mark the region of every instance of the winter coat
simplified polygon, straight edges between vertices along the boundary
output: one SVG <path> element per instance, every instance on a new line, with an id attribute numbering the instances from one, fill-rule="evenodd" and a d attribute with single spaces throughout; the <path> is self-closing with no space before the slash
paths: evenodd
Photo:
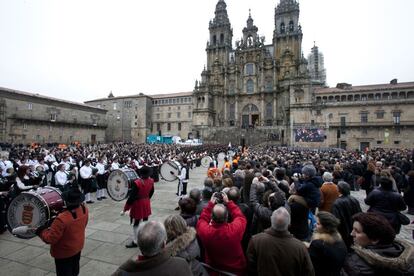
<path id="1" fill-rule="evenodd" d="M 140 260 L 129 260 L 122 264 L 111 276 L 191 276 L 192 273 L 188 264 L 187 261 L 182 258 L 176 257 L 171 257 L 166 250 L 161 253 L 153 257 Z"/>
<path id="2" fill-rule="evenodd" d="M 297 195 L 293 195 L 288 199 L 288 203 L 290 208 L 291 218 L 291 222 L 289 226 L 289 232 L 293 234 L 296 239 L 303 240 L 307 240 L 310 235 L 309 230 L 308 217 L 309 213 L 309 209 L 305 200 L 303 197 Z"/>
<path id="3" fill-rule="evenodd" d="M 350 234 L 351 234 L 353 228 L 353 224 L 352 215 L 362 212 L 359 201 L 351 195 L 345 196 L 343 195 L 336 199 L 332 207 L 331 212 L 334 216 L 340 220 L 340 224 L 338 227 L 338 231 L 341 235 L 343 240 L 348 248 L 352 245 L 353 239 Z"/>
<path id="4" fill-rule="evenodd" d="M 320 188 L 320 181 L 317 177 L 313 177 L 305 180 L 304 179 L 302 183 L 295 183 L 297 194 L 303 197 L 307 203 L 309 208 L 312 209 L 318 207 L 320 203 L 320 200 L 321 196 L 319 188 Z"/>
<path id="5" fill-rule="evenodd" d="M 347 254 L 347 248 L 345 244 L 338 233 L 331 235 L 324 233 L 315 233 L 309 247 L 308 251 L 310 255 L 315 271 L 315 275 L 322 276 L 339 276 Z"/>
<path id="6" fill-rule="evenodd" d="M 363 248 L 357 246 L 353 246 L 354 251 L 348 255 L 344 265 L 343 275 L 354 276 L 358 275 L 377 276 L 391 276 L 414 275 L 414 249 L 412 245 L 406 241 L 396 239 L 392 244 L 386 245 L 374 245 Z"/>
<path id="7" fill-rule="evenodd" d="M 414 208 L 414 179 L 410 179 L 408 180 L 407 189 L 405 193 L 404 191 L 404 199 L 406 203 L 409 207 Z"/>
<path id="8" fill-rule="evenodd" d="M 180 215 L 186 222 L 187 226 L 192 227 L 194 227 L 195 228 L 197 224 L 198 220 L 198 216 L 194 214 L 187 214 L 181 213 Z"/>
<path id="9" fill-rule="evenodd" d="M 206 263 L 214 268 L 239 275 L 245 275 L 246 262 L 241 243 L 246 226 L 246 219 L 236 204 L 231 201 L 229 201 L 227 205 L 229 216 L 233 219 L 232 222 L 221 223 L 219 224 L 211 221 L 211 215 L 214 204 L 210 201 L 208 206 L 204 209 L 199 219 L 197 226 L 197 232 L 202 243 L 205 249 L 205 259 Z"/>
<path id="10" fill-rule="evenodd" d="M 315 275 L 310 257 L 304 244 L 295 238 L 287 231 L 281 232 L 270 228 L 265 230 L 265 232 L 253 236 L 249 244 L 246 255 L 248 262 L 248 275 L 279 276 L 291 276 L 295 275 L 300 276 L 310 276 Z"/>
<path id="11" fill-rule="evenodd" d="M 180 257 L 186 260 L 189 264 L 192 272 L 194 276 L 207 276 L 208 274 L 207 272 L 201 264 L 201 263 L 196 259 L 200 257 L 200 249 L 196 237 L 196 230 L 192 227 L 188 227 L 187 231 L 170 242 L 166 244 L 166 248 L 172 257 Z"/>
<path id="12" fill-rule="evenodd" d="M 373 190 L 367 197 L 364 202 L 371 207 L 368 210 L 368 212 L 373 212 L 381 214 L 388 220 L 396 232 L 399 233 L 401 227 L 401 223 L 399 219 L 399 214 L 398 216 L 399 211 L 405 210 L 407 206 L 406 205 L 402 197 L 399 193 L 391 191 L 384 190 L 383 188 L 379 188 Z"/>

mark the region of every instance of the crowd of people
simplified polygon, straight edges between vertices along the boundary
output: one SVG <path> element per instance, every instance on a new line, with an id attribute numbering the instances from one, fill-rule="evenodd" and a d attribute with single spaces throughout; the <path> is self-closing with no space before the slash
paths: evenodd
<path id="1" fill-rule="evenodd" d="M 102 159 L 103 170 L 109 170 L 115 164 L 132 164 L 140 176 L 132 186 L 122 214 L 129 212 L 133 229 L 133 240 L 126 247 L 138 247 L 141 251 L 139 256 L 122 264 L 113 275 L 414 275 L 414 247 L 409 241 L 396 238 L 402 226 L 411 222 L 404 212 L 414 215 L 414 175 L 413 152 L 409 150 L 389 150 L 377 149 L 365 152 L 330 149 L 320 150 L 266 146 L 236 149 L 221 162 L 217 162 L 217 153 L 228 150 L 225 146 L 207 146 L 191 147 L 135 145 L 122 143 L 61 150 L 35 149 L 18 149 L 9 153 L 19 158 L 3 158 L 2 173 L 5 179 L 11 175 L 10 162 L 17 172 L 16 181 L 12 185 L 21 190 L 35 188 L 38 184 L 21 181 L 23 185 L 17 184 L 18 180 L 30 179 L 32 172 L 38 167 L 30 164 L 33 153 L 44 154 L 35 164 L 51 164 L 48 155 L 55 155 L 56 163 L 66 165 L 66 159 L 71 163 L 64 169 L 73 170 L 72 179 L 82 178 L 82 168 L 90 166 L 97 167 L 95 163 Z M 154 192 L 154 164 L 172 160 L 180 161 L 185 169 L 179 174 L 179 214 L 169 216 L 162 222 L 151 221 L 151 197 Z M 187 171 L 200 164 L 200 158 L 210 155 L 212 161 L 206 172 L 206 179 L 198 187 L 182 194 L 185 180 L 192 182 Z M 363 213 L 359 201 L 350 193 L 361 189 L 366 191 L 365 203 L 370 207 Z M 80 182 L 85 202 L 91 203 L 94 191 L 84 182 Z M 48 229 L 34 229 L 47 242 L 47 231 L 56 227 L 56 219 Z M 31 169 L 29 175 L 19 172 L 27 164 Z M 80 217 L 85 204 L 80 202 L 76 207 Z M 106 195 L 104 186 L 100 186 L 100 199 Z M 70 194 L 75 191 L 61 188 Z"/>

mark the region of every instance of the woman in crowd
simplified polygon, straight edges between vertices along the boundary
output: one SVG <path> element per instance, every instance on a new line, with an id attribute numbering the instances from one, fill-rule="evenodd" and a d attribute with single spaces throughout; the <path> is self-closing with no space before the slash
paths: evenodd
<path id="1" fill-rule="evenodd" d="M 399 212 L 406 209 L 406 205 L 401 195 L 397 192 L 393 192 L 393 183 L 390 179 L 382 176 L 379 180 L 380 186 L 379 188 L 372 191 L 365 200 L 365 203 L 370 206 L 367 212 L 373 212 L 378 213 L 382 215 L 389 221 L 391 225 L 394 229 L 397 234 L 400 232 L 401 225 L 400 216 Z"/>
<path id="2" fill-rule="evenodd" d="M 339 196 L 338 188 L 337 185 L 332 182 L 333 180 L 333 176 L 332 174 L 328 172 L 324 172 L 324 173 L 322 177 L 324 182 L 320 189 L 321 195 L 321 200 L 319 208 L 319 211 L 322 211 L 331 212 L 331 209 L 334 202 Z"/>
<path id="3" fill-rule="evenodd" d="M 347 250 L 346 246 L 337 230 L 337 228 L 340 222 L 335 216 L 328 212 L 320 211 L 316 216 L 317 218 L 316 229 L 309 247 L 309 252 L 315 271 L 315 275 L 321 276 L 330 275 L 339 275 L 347 254 Z"/>
<path id="4" fill-rule="evenodd" d="M 413 215 L 414 215 L 414 171 L 412 170 L 408 172 L 407 177 L 408 177 L 407 182 L 407 187 L 404 193 L 404 199 L 408 207 L 408 214 Z"/>
<path id="5" fill-rule="evenodd" d="M 196 236 L 196 230 L 192 227 L 188 227 L 185 220 L 181 216 L 177 215 L 170 215 L 165 219 L 164 224 L 166 229 L 167 235 L 167 243 L 166 248 L 171 256 L 184 258 L 189 264 L 191 269 L 194 276 L 198 276 L 209 275 L 204 268 L 198 260 L 200 256 L 200 248 L 197 241 Z"/>
<path id="6" fill-rule="evenodd" d="M 399 275 L 414 275 L 414 249 L 411 244 L 403 240 L 395 239 L 396 233 L 390 224 L 382 215 L 374 213 L 360 213 L 353 216 L 354 221 L 352 235 L 354 241 L 353 252 L 347 258 L 344 265 L 343 275 L 355 276 L 360 275 L 390 276 Z"/>

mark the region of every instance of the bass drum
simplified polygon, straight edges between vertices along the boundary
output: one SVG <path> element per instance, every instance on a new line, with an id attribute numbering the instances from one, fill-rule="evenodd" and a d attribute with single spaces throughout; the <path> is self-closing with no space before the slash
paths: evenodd
<path id="1" fill-rule="evenodd" d="M 204 156 L 201 160 L 201 164 L 204 168 L 208 168 L 211 162 L 213 162 L 213 159 L 209 156 Z"/>
<path id="2" fill-rule="evenodd" d="M 165 180 L 169 182 L 171 182 L 177 180 L 182 168 L 181 164 L 177 161 L 167 161 L 161 165 L 160 172 L 161 177 Z"/>
<path id="3" fill-rule="evenodd" d="M 51 187 L 46 187 L 33 191 L 23 192 L 12 200 L 8 208 L 7 213 L 8 228 L 11 233 L 14 228 L 21 226 L 28 226 L 36 228 L 50 224 L 53 219 L 63 210 L 65 204 L 61 193 L 59 189 Z M 35 237 L 35 233 L 28 232 L 27 234 L 23 234 L 15 235 L 19 238 L 28 239 Z"/>
<path id="4" fill-rule="evenodd" d="M 137 174 L 134 170 L 127 168 L 123 169 L 119 169 L 112 172 L 111 173 L 108 178 L 107 187 L 108 194 L 113 200 L 117 201 L 121 201 L 127 198 L 131 187 L 135 180 L 139 178 Z"/>

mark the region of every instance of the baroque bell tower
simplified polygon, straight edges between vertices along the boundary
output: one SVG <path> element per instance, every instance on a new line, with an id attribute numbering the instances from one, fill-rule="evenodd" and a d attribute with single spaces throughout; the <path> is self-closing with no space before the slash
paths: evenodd
<path id="1" fill-rule="evenodd" d="M 298 76 L 299 65 L 302 63 L 302 39 L 303 35 L 299 21 L 299 3 L 295 0 L 281 0 L 275 9 L 275 27 L 273 36 L 274 54 L 276 60 L 279 65 L 279 74 L 278 79 L 280 80 Z"/>
<path id="2" fill-rule="evenodd" d="M 225 78 L 226 68 L 229 63 L 229 56 L 232 49 L 232 42 L 233 32 L 227 12 L 227 6 L 224 0 L 219 0 L 216 6 L 214 19 L 209 22 L 209 39 L 206 46 L 207 58 L 207 65 L 201 73 L 201 81 L 196 83 L 193 95 L 193 101 L 195 104 L 193 111 L 193 130 L 197 136 L 205 137 L 211 127 L 219 126 L 224 123 L 224 105 L 222 99 L 225 88 Z"/>

